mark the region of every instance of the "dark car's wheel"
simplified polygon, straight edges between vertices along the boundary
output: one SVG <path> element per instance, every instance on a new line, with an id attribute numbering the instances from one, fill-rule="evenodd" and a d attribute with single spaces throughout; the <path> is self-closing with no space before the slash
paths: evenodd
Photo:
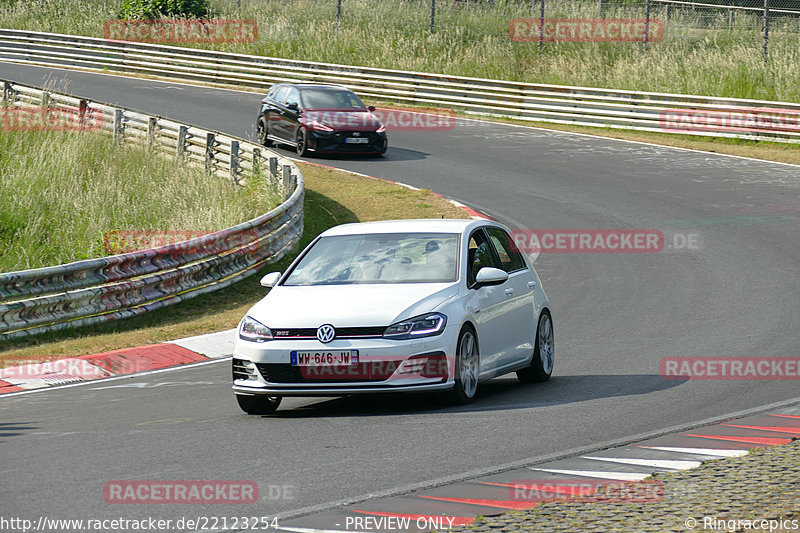
<path id="1" fill-rule="evenodd" d="M 448 394 L 448 402 L 459 405 L 471 403 L 474 399 L 478 386 L 479 364 L 478 341 L 474 331 L 471 327 L 465 326 L 460 333 L 457 346 L 455 362 L 455 386 Z"/>
<path id="2" fill-rule="evenodd" d="M 297 145 L 296 146 L 296 151 L 299 156 L 306 156 L 308 153 L 308 143 L 307 134 L 304 128 L 300 127 L 298 130 L 296 136 Z"/>
<path id="3" fill-rule="evenodd" d="M 543 382 L 548 380 L 552 373 L 554 365 L 554 335 L 551 316 L 545 309 L 541 314 L 538 326 L 533 357 L 530 365 L 516 372 L 518 379 L 525 383 Z"/>
<path id="4" fill-rule="evenodd" d="M 281 403 L 282 397 L 278 396 L 274 397 L 261 395 L 249 396 L 236 394 L 236 399 L 241 409 L 248 414 L 255 415 L 262 415 L 271 414 L 275 412 Z"/>
<path id="5" fill-rule="evenodd" d="M 272 141 L 268 137 L 269 132 L 267 123 L 264 117 L 260 116 L 257 122 L 257 136 L 258 142 L 262 145 L 268 147 L 273 145 Z"/>

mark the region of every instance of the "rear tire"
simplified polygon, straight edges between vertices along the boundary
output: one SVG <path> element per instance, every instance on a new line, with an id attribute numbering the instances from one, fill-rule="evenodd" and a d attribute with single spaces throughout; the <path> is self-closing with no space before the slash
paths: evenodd
<path id="1" fill-rule="evenodd" d="M 463 405 L 471 403 L 474 399 L 477 391 L 479 371 L 478 339 L 473 329 L 466 325 L 460 333 L 457 346 L 455 365 L 455 384 L 452 390 L 447 392 L 447 402 L 456 405 Z"/>
<path id="2" fill-rule="evenodd" d="M 530 366 L 524 368 L 516 372 L 518 379 L 524 383 L 546 382 L 550 377 L 554 367 L 554 335 L 551 317 L 548 311 L 544 310 L 541 314 L 537 328 L 537 332 L 533 356 Z"/>
<path id="3" fill-rule="evenodd" d="M 274 413 L 278 408 L 283 397 L 278 396 L 274 397 L 261 395 L 255 396 L 238 395 L 237 393 L 236 398 L 239 406 L 245 413 L 253 415 L 265 415 Z"/>
<path id="4" fill-rule="evenodd" d="M 259 143 L 264 146 L 269 147 L 273 145 L 272 141 L 268 138 L 269 132 L 267 123 L 264 117 L 260 116 L 257 123 L 257 138 Z"/>

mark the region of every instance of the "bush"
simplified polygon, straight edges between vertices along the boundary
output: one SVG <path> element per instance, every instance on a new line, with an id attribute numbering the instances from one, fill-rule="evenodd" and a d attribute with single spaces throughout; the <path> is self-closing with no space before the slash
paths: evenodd
<path id="1" fill-rule="evenodd" d="M 125 19 L 155 19 L 163 16 L 170 17 L 202 18 L 209 15 L 209 0 L 124 0 L 119 13 L 120 18 Z"/>

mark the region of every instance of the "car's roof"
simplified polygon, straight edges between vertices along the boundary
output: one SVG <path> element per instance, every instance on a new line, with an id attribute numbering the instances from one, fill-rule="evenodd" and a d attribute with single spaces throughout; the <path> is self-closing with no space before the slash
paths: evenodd
<path id="1" fill-rule="evenodd" d="M 492 225 L 499 225 L 488 220 L 482 219 L 478 220 L 466 219 L 413 219 L 409 220 L 393 220 L 357 223 L 343 224 L 329 229 L 321 234 L 325 236 L 369 234 L 388 233 L 465 233 L 480 225 L 488 223 Z"/>
<path id="2" fill-rule="evenodd" d="M 308 89 L 335 90 L 346 90 L 350 91 L 350 89 L 346 87 L 341 85 L 325 84 L 303 83 L 281 83 L 278 85 L 284 85 L 293 87 L 297 88 L 301 90 Z"/>

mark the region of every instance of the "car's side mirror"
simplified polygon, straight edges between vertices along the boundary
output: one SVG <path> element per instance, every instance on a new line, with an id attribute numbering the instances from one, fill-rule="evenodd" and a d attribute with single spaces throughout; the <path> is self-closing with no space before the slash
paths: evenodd
<path id="1" fill-rule="evenodd" d="M 262 277 L 260 283 L 263 287 L 270 288 L 274 287 L 279 280 L 281 276 L 281 272 L 272 272 Z"/>
<path id="2" fill-rule="evenodd" d="M 299 109 L 299 104 L 295 102 L 292 102 L 287 104 L 287 108 L 294 111 L 298 111 Z"/>
<path id="3" fill-rule="evenodd" d="M 475 288 L 479 288 L 483 286 L 488 286 L 499 285 L 508 280 L 508 274 L 504 271 L 500 269 L 492 267 L 483 267 L 478 272 L 476 276 L 476 283 Z"/>
<path id="4" fill-rule="evenodd" d="M 368 111 L 370 112 L 374 112 L 376 110 L 375 106 L 369 105 L 371 106 L 367 106 Z"/>

